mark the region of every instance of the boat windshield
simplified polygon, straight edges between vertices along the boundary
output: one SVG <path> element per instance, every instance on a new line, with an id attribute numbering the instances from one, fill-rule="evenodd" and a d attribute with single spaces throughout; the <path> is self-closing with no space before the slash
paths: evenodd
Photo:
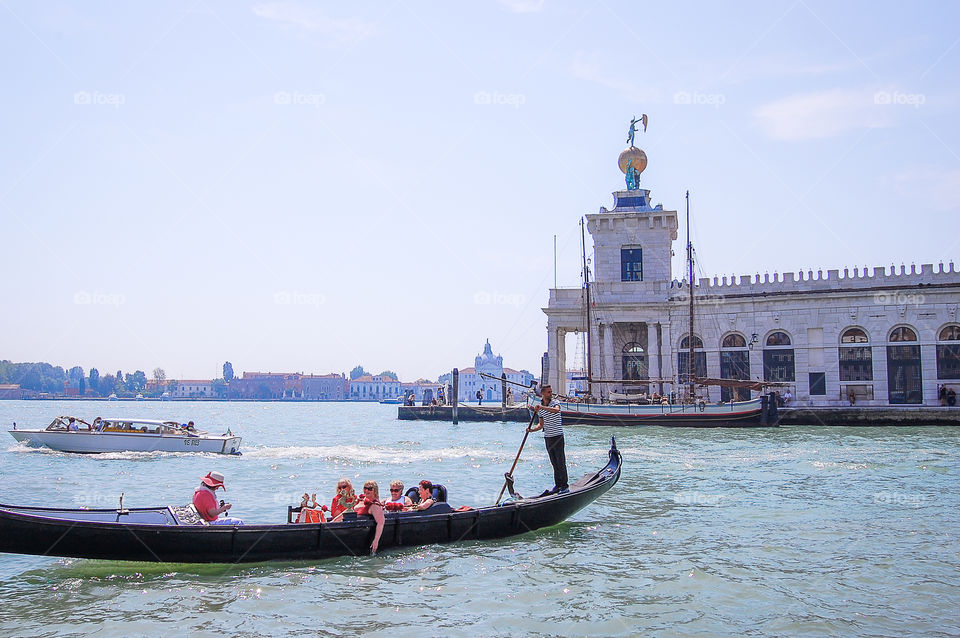
<path id="1" fill-rule="evenodd" d="M 83 429 L 88 429 L 88 423 L 78 417 L 64 416 L 57 416 L 46 429 L 48 431 L 64 431 L 68 430 L 70 420 L 74 420 L 76 424 L 77 428 L 83 427 Z"/>

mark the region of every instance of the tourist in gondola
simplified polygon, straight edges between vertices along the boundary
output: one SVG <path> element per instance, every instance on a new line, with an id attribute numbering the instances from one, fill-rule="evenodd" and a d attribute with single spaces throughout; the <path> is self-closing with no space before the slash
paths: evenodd
<path id="1" fill-rule="evenodd" d="M 389 486 L 390 498 L 384 502 L 384 508 L 388 511 L 400 511 L 413 505 L 409 497 L 405 496 L 404 491 L 404 485 L 402 481 L 396 480 L 392 480 Z"/>
<path id="2" fill-rule="evenodd" d="M 420 511 L 428 509 L 435 504 L 435 500 L 433 497 L 433 485 L 431 481 L 427 480 L 422 480 L 419 484 L 419 494 L 420 498 L 419 502 L 410 509 Z"/>
<path id="3" fill-rule="evenodd" d="M 385 521 L 383 504 L 379 499 L 379 491 L 377 482 L 371 480 L 364 483 L 363 489 L 363 493 L 356 504 L 353 509 L 357 516 L 372 516 L 376 524 L 376 529 L 373 541 L 370 548 L 373 555 L 377 552 L 379 541 L 381 537 Z M 345 512 L 341 512 L 330 521 L 333 522 L 339 522 L 343 520 L 343 516 Z"/>
<path id="4" fill-rule="evenodd" d="M 562 418 L 560 405 L 552 400 L 553 395 L 551 384 L 541 386 L 541 402 L 533 404 L 532 408 L 539 417 L 536 424 L 527 428 L 531 432 L 543 430 L 545 445 L 553 468 L 555 485 L 552 489 L 544 492 L 541 496 L 553 493 L 565 493 L 569 491 L 564 445 L 564 435 L 562 427 Z"/>
<path id="5" fill-rule="evenodd" d="M 210 472 L 201 479 L 201 484 L 195 491 L 193 497 L 193 504 L 200 516 L 211 525 L 243 525 L 243 520 L 232 517 L 220 517 L 220 515 L 230 510 L 233 505 L 221 501 L 218 505 L 216 497 L 216 489 L 225 488 L 223 475 L 218 472 Z"/>
<path id="6" fill-rule="evenodd" d="M 344 477 L 339 480 L 337 486 L 337 491 L 332 500 L 330 508 L 331 517 L 336 518 L 344 512 L 352 509 L 356 505 L 357 499 L 352 483 L 349 479 Z"/>

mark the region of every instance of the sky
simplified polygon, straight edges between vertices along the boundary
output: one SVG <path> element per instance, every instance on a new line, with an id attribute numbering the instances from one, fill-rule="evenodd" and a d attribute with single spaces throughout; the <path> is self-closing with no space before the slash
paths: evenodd
<path id="1" fill-rule="evenodd" d="M 684 192 L 690 189 L 693 237 L 704 276 L 953 261 L 960 252 L 960 127 L 956 116 L 960 91 L 960 3 L 814 2 L 677 3 L 496 1 L 474 2 L 313 3 L 300 1 L 121 3 L 0 1 L 0 269 L 0 359 L 123 371 L 164 369 L 168 378 L 215 378 L 227 359 L 240 371 L 346 372 L 359 363 L 373 373 L 389 368 L 408 381 L 471 365 L 487 338 L 506 366 L 538 372 L 546 340 L 544 306 L 555 277 L 561 287 L 581 284 L 579 219 L 606 206 L 625 184 L 616 163 L 631 117 L 648 114 L 650 128 L 635 139 L 650 159 L 641 183 L 664 208 L 683 211 Z M 683 236 L 675 245 L 674 273 L 682 276 Z"/>

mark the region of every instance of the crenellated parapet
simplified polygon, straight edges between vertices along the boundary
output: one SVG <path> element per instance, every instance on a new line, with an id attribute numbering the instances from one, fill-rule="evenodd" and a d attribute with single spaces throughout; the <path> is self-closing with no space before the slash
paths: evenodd
<path id="1" fill-rule="evenodd" d="M 935 268 L 933 264 L 923 264 L 918 268 L 915 264 L 885 267 L 864 268 L 856 267 L 839 269 L 777 273 L 734 276 L 716 276 L 712 278 L 700 278 L 697 282 L 697 288 L 701 293 L 727 296 L 742 295 L 746 296 L 782 293 L 800 293 L 824 291 L 843 291 L 892 289 L 944 284 L 960 284 L 960 273 L 951 260 L 946 266 L 941 261 Z M 674 280 L 670 287 L 677 290 L 686 288 L 686 280 Z"/>

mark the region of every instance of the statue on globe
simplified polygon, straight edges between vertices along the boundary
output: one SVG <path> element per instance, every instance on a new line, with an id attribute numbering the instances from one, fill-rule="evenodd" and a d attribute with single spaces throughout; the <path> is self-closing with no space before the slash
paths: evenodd
<path id="1" fill-rule="evenodd" d="M 627 189 L 630 190 L 639 190 L 639 173 L 633 165 L 633 161 L 632 157 L 628 162 L 625 176 Z"/>
<path id="2" fill-rule="evenodd" d="M 634 138 L 637 131 L 636 125 L 638 122 L 642 123 L 644 132 L 646 132 L 648 120 L 647 114 L 643 114 L 639 119 L 635 117 L 631 120 L 627 141 L 630 147 L 634 147 Z"/>

